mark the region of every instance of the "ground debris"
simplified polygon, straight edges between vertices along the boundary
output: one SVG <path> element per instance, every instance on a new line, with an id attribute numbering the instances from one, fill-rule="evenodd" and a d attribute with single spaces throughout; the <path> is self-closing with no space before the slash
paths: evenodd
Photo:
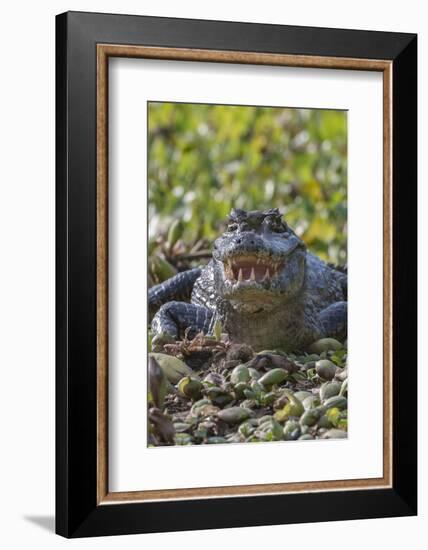
<path id="1" fill-rule="evenodd" d="M 226 335 L 221 335 L 221 339 L 201 334 L 189 339 L 187 334 L 181 341 L 164 345 L 164 353 L 181 359 L 192 369 L 191 373 L 169 389 L 165 396 L 162 417 L 156 412 L 153 419 L 153 408 L 149 416 L 152 428 L 149 434 L 149 444 L 158 446 L 169 445 L 196 445 L 205 444 L 305 440 L 339 437 L 347 437 L 347 381 L 346 348 L 326 350 L 319 354 L 298 354 L 286 353 L 280 350 L 267 350 L 256 353 L 249 345 L 230 343 Z M 318 374 L 315 365 L 319 360 L 328 360 L 338 367 L 332 381 L 327 381 Z M 190 382 L 189 376 L 198 390 L 193 397 L 186 397 L 180 389 Z"/>

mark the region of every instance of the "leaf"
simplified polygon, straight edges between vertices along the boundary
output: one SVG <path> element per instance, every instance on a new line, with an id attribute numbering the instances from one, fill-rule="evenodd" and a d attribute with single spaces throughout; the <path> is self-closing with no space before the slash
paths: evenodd
<path id="1" fill-rule="evenodd" d="M 222 328 L 222 324 L 220 320 L 221 319 L 216 319 L 215 323 L 214 324 L 214 335 L 217 341 L 219 341 L 221 340 Z"/>
<path id="2" fill-rule="evenodd" d="M 164 372 L 160 366 L 158 362 L 153 356 L 149 356 L 148 380 L 149 390 L 149 396 L 157 408 L 162 409 L 166 393 L 166 377 Z"/>
<path id="3" fill-rule="evenodd" d="M 341 413 L 339 409 L 335 407 L 331 408 L 332 409 L 327 410 L 326 415 L 328 419 L 334 427 L 338 427 L 338 424 L 340 419 L 340 415 Z"/>

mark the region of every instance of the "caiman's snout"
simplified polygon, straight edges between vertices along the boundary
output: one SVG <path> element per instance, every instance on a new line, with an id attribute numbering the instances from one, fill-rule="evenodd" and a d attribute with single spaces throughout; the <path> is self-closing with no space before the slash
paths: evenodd
<path id="1" fill-rule="evenodd" d="M 296 294 L 302 286 L 305 272 L 305 247 L 303 243 L 285 223 L 276 209 L 246 212 L 234 209 L 231 213 L 226 231 L 214 243 L 213 254 L 215 279 L 219 294 L 233 303 L 233 308 L 264 310 L 271 308 Z"/>
<path id="2" fill-rule="evenodd" d="M 233 244 L 230 248 L 229 254 L 239 253 L 244 254 L 248 254 L 255 253 L 265 248 L 262 239 L 255 233 L 251 231 L 247 232 L 243 232 L 234 238 Z"/>
<path id="3" fill-rule="evenodd" d="M 248 212 L 234 209 L 231 213 L 228 226 L 224 234 L 214 242 L 213 259 L 218 262 L 219 281 L 225 285 L 223 294 L 252 291 L 285 292 L 284 286 L 289 286 L 294 270 L 294 264 L 299 264 L 299 257 L 304 255 L 304 250 L 300 253 L 294 254 L 296 248 L 304 247 L 303 243 L 288 227 L 277 210 L 273 209 L 262 212 L 256 211 Z"/>

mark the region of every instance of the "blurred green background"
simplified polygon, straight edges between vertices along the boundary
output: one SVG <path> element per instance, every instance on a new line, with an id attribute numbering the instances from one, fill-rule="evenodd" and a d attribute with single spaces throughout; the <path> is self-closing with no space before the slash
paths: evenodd
<path id="1" fill-rule="evenodd" d="M 157 261 L 159 256 L 171 263 L 175 270 L 188 267 L 188 263 L 203 259 L 213 240 L 222 230 L 231 206 L 250 210 L 278 207 L 284 215 L 287 222 L 306 243 L 310 249 L 324 259 L 339 264 L 346 264 L 347 228 L 347 115 L 345 111 L 220 105 L 164 103 L 150 102 L 148 109 L 149 135 L 148 162 L 150 255 Z M 165 277 L 154 273 L 154 283 Z M 175 234 L 171 236 L 171 225 L 175 222 Z"/>

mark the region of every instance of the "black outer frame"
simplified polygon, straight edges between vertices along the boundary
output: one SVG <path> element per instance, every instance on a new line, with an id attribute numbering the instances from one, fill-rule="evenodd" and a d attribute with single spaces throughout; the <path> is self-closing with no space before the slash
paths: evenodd
<path id="1" fill-rule="evenodd" d="M 416 317 L 417 137 L 417 35 L 410 34 L 134 16 L 69 12 L 56 16 L 56 304 L 56 533 L 66 537 L 75 537 L 341 520 L 415 515 L 417 511 L 417 457 L 416 348 Z M 356 490 L 138 503 L 97 505 L 96 358 L 96 43 L 156 46 L 393 60 L 393 427 L 393 488 Z"/>

